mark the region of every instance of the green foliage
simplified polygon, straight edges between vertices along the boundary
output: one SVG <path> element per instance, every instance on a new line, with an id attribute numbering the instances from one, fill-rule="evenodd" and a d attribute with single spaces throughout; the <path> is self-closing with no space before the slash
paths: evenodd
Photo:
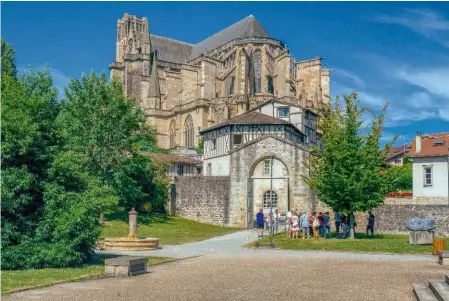
<path id="1" fill-rule="evenodd" d="M 15 52 L 11 45 L 7 43 L 2 38 L 1 40 L 1 71 L 2 77 L 5 75 L 16 77 L 15 55 Z"/>
<path id="2" fill-rule="evenodd" d="M 120 82 L 115 81 L 107 82 L 105 74 L 97 75 L 93 74 L 83 75 L 81 79 L 72 79 L 65 91 L 66 98 L 62 103 L 61 113 L 58 119 L 58 124 L 62 130 L 66 148 L 84 157 L 83 163 L 89 173 L 98 176 L 102 182 L 113 187 L 120 199 L 119 203 L 126 211 L 134 207 L 139 211 L 139 205 L 151 200 L 153 209 L 164 211 L 166 188 L 160 189 L 161 182 L 158 176 L 162 171 L 149 158 L 140 154 L 142 150 L 155 152 L 159 151 L 156 142 L 156 135 L 155 130 L 147 127 L 141 110 L 134 108 L 131 101 L 125 98 Z"/>
<path id="3" fill-rule="evenodd" d="M 167 189 L 166 170 L 138 153 L 144 148 L 157 152 L 155 130 L 146 127 L 142 112 L 133 108 L 130 102 L 124 97 L 121 84 L 115 81 L 108 83 L 104 74 L 83 76 L 81 80 L 72 79 L 66 91 L 67 99 L 60 103 L 48 68 L 41 70 L 31 70 L 17 77 L 14 59 L 14 49 L 2 40 L 2 61 L 1 88 L 2 106 L 1 141 L 2 162 L 1 193 L 2 203 L 1 212 L 2 256 L 1 261 L 3 269 L 16 269 L 75 266 L 90 259 L 93 247 L 101 232 L 100 213 L 109 214 L 116 210 L 118 205 L 128 209 L 150 201 L 153 210 L 164 211 Z"/>
<path id="4" fill-rule="evenodd" d="M 413 187 L 413 168 L 412 163 L 408 162 L 403 164 L 403 166 L 391 166 L 387 168 L 385 172 L 385 176 L 387 180 L 388 186 L 388 192 L 412 191 Z"/>
<path id="5" fill-rule="evenodd" d="M 316 191 L 320 200 L 331 207 L 334 211 L 347 214 L 353 214 L 354 212 L 371 210 L 381 205 L 388 188 L 388 183 L 382 172 L 382 165 L 385 160 L 386 152 L 391 144 L 388 144 L 386 150 L 380 150 L 380 141 L 386 110 L 386 106 L 379 116 L 375 116 L 367 128 L 363 128 L 362 114 L 369 111 L 364 108 L 360 108 L 359 99 L 355 92 L 350 95 L 344 95 L 344 106 L 338 97 L 335 99 L 334 106 L 329 108 L 320 124 L 323 132 L 323 149 L 314 148 L 315 157 L 311 157 L 309 166 L 310 170 L 310 176 L 305 178 L 306 182 Z"/>
<path id="6" fill-rule="evenodd" d="M 195 148 L 198 154 L 203 154 L 204 152 L 204 138 L 202 135 L 199 139 L 198 146 Z"/>
<path id="7" fill-rule="evenodd" d="M 76 265 L 88 259 L 94 244 L 100 233 L 100 227 L 98 219 L 100 210 L 106 211 L 118 201 L 112 188 L 104 185 L 94 176 L 88 174 L 79 164 L 83 159 L 61 151 L 61 138 L 55 123 L 61 109 L 49 70 L 31 70 L 17 77 L 11 70 L 15 70 L 13 55 L 2 54 L 2 120 L 1 127 L 2 175 L 1 179 L 2 215 L 1 225 L 2 243 L 2 269 L 16 269 Z M 11 47 L 2 41 L 2 49 Z"/>

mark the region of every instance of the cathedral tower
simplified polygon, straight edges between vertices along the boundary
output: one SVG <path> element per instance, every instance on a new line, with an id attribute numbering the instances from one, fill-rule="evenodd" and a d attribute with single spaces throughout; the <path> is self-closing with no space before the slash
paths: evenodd
<path id="1" fill-rule="evenodd" d="M 151 51 L 151 47 L 148 20 L 145 17 L 141 19 L 131 15 L 125 14 L 123 18 L 118 20 L 117 25 L 116 58 L 116 62 L 110 63 L 111 76 L 123 81 L 125 95 L 134 100 L 136 104 L 143 108 L 141 109 L 160 108 L 160 95 L 157 70 L 157 53 Z"/>

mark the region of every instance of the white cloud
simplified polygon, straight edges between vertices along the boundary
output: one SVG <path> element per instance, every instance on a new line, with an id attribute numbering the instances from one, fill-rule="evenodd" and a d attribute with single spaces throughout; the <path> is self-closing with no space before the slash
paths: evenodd
<path id="1" fill-rule="evenodd" d="M 443 120 L 448 120 L 449 122 L 449 104 L 447 107 L 440 109 L 439 109 L 438 113 L 440 118 L 445 119 Z"/>
<path id="2" fill-rule="evenodd" d="M 449 65 L 448 67 L 420 70 L 411 70 L 405 66 L 399 70 L 395 72 L 395 76 L 399 79 L 403 80 L 411 84 L 422 88 L 426 90 L 430 93 L 444 98 L 449 98 Z"/>
<path id="3" fill-rule="evenodd" d="M 349 79 L 354 83 L 357 88 L 365 89 L 366 88 L 366 84 L 364 80 L 363 80 L 358 76 L 354 74 L 343 69 L 336 69 L 334 73 L 335 76 L 339 77 L 344 77 Z"/>
<path id="4" fill-rule="evenodd" d="M 430 10 L 405 9 L 403 14 L 399 16 L 395 16 L 383 14 L 379 15 L 374 18 L 374 21 L 385 23 L 402 25 L 426 37 L 427 38 L 435 40 L 445 46 L 449 48 L 449 19 L 448 19 L 434 11 Z"/>
<path id="5" fill-rule="evenodd" d="M 378 109 L 383 107 L 387 102 L 384 98 L 377 95 L 372 94 L 363 90 L 358 90 L 339 83 L 340 82 L 334 81 L 331 84 L 332 95 L 337 96 L 335 95 L 349 94 L 356 90 L 358 94 L 360 98 L 361 104 L 369 107 L 373 109 Z"/>

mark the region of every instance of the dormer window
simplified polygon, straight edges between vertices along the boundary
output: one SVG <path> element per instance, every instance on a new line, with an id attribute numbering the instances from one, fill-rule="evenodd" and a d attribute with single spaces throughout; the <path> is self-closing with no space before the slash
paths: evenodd
<path id="1" fill-rule="evenodd" d="M 277 109 L 277 117 L 280 118 L 285 118 L 289 116 L 289 107 L 281 107 Z"/>

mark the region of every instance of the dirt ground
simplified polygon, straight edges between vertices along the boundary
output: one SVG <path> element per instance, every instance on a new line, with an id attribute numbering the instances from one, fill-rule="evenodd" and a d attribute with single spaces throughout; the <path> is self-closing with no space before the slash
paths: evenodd
<path id="1" fill-rule="evenodd" d="M 257 252 L 240 255 L 210 255 L 178 261 L 153 267 L 148 274 L 127 278 L 104 278 L 71 283 L 61 284 L 46 288 L 21 292 L 2 298 L 4 300 L 81 300 L 109 301 L 154 300 L 177 300 L 279 300 L 312 301 L 319 300 L 348 300 L 361 301 L 365 300 L 400 301 L 415 300 L 412 291 L 412 283 L 427 283 L 429 279 L 444 279 L 444 274 L 449 273 L 449 269 L 429 260 L 359 259 L 337 258 L 302 258 L 298 256 L 283 256 L 282 252 L 272 253 Z"/>

